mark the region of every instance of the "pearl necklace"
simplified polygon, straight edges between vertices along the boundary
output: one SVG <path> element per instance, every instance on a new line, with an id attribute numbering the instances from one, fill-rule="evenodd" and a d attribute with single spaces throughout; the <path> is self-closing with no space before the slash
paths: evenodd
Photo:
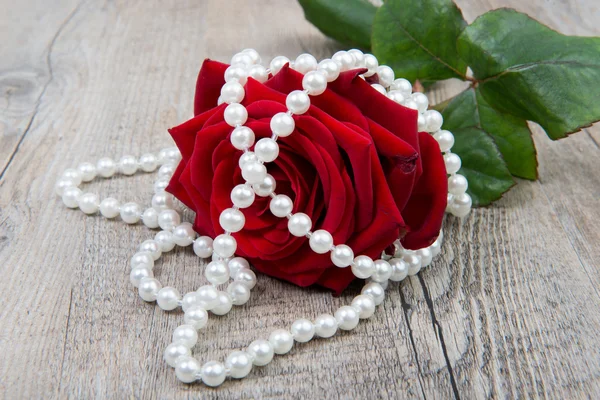
<path id="1" fill-rule="evenodd" d="M 225 233 L 212 239 L 206 236 L 196 237 L 190 223 L 181 223 L 180 215 L 173 208 L 173 197 L 164 191 L 180 157 L 177 148 L 163 149 L 158 156 L 147 154 L 138 159 L 126 155 L 117 163 L 107 158 L 99 160 L 96 166 L 86 163 L 66 171 L 56 185 L 56 191 L 68 208 L 79 208 L 86 214 L 100 213 L 107 218 L 121 217 L 124 222 L 132 224 L 141 220 L 150 228 L 162 227 L 154 239 L 143 242 L 132 258 L 130 279 L 144 301 L 157 303 L 164 310 L 183 308 L 185 324 L 175 329 L 172 342 L 164 352 L 166 363 L 175 368 L 178 379 L 187 383 L 199 380 L 209 386 L 219 386 L 227 377 L 244 378 L 253 367 L 267 365 L 275 354 L 287 354 L 295 342 L 307 342 L 315 336 L 326 338 L 333 336 L 339 330 L 353 330 L 360 320 L 372 316 L 376 307 L 383 301 L 388 280 L 397 282 L 416 274 L 439 254 L 443 238 L 442 233 L 431 246 L 416 251 L 403 249 L 397 239 L 393 258 L 383 254 L 381 259 L 374 260 L 364 255 L 355 256 L 351 248 L 344 244 L 334 245 L 332 235 L 324 229 L 313 231 L 311 218 L 303 213 L 292 213 L 293 203 L 288 196 L 275 193 L 276 181 L 268 172 L 264 164 L 275 160 L 279 153 L 278 139 L 291 135 L 296 127 L 293 116 L 307 112 L 310 106 L 310 96 L 318 96 L 326 90 L 328 82 L 335 81 L 341 72 L 356 68 L 366 68 L 363 78 L 377 74 L 380 83 L 370 85 L 395 102 L 418 111 L 418 130 L 432 133 L 440 146 L 448 174 L 448 205 L 446 211 L 460 217 L 467 215 L 471 207 L 471 198 L 466 192 L 468 184 L 465 177 L 456 173 L 461 167 L 460 157 L 450 151 L 454 142 L 453 134 L 441 129 L 443 119 L 439 112 L 428 109 L 428 98 L 421 93 L 412 93 L 412 87 L 406 79 L 394 79 L 393 69 L 379 64 L 376 58 L 359 50 L 341 51 L 318 63 L 311 54 L 302 54 L 293 62 L 282 56 L 274 57 L 268 69 L 260 65 L 260 57 L 254 49 L 246 49 L 232 58 L 218 102 L 228 104 L 224 111 L 224 119 L 233 129 L 230 139 L 232 145 L 243 152 L 239 164 L 245 183 L 234 187 L 231 193 L 232 207 L 222 211 L 219 222 Z M 246 220 L 240 209 L 253 205 L 256 196 L 271 197 L 269 208 L 275 216 L 288 219 L 288 228 L 291 234 L 298 237 L 306 236 L 313 251 L 320 254 L 330 253 L 333 264 L 340 268 L 350 267 L 356 278 L 369 280 L 349 306 L 342 306 L 333 315 L 323 314 L 312 321 L 302 318 L 295 321 L 289 330 L 279 329 L 271 333 L 268 340 L 260 339 L 253 341 L 246 350 L 231 353 L 224 364 L 217 361 L 210 361 L 202 365 L 191 354 L 191 348 L 198 342 L 198 333 L 208 322 L 208 310 L 217 315 L 225 315 L 235 305 L 245 304 L 249 299 L 251 290 L 256 284 L 256 276 L 245 259 L 233 256 L 238 246 L 232 234 L 243 229 Z M 270 124 L 273 135 L 255 142 L 254 132 L 244 125 L 249 117 L 245 107 L 240 104 L 245 95 L 244 86 L 249 76 L 264 83 L 271 74 L 275 74 L 288 62 L 293 69 L 305 75 L 302 81 L 303 90 L 292 91 L 286 98 L 287 111 L 273 115 Z M 138 171 L 153 172 L 157 167 L 161 163 L 151 207 L 142 212 L 137 203 L 127 203 L 121 206 L 116 199 L 108 198 L 99 203 L 97 194 L 83 193 L 77 186 L 82 182 L 90 182 L 97 174 L 108 179 L 118 170 L 125 175 L 132 175 Z M 204 272 L 209 284 L 183 296 L 174 288 L 162 286 L 153 273 L 154 262 L 176 245 L 186 246 L 193 245 L 194 253 L 202 258 L 213 257 Z M 231 280 L 225 292 L 217 288 Z"/>

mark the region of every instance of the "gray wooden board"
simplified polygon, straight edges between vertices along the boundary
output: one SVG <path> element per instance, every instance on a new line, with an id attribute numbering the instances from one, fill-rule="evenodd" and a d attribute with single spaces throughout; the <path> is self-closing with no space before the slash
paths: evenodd
<path id="1" fill-rule="evenodd" d="M 6 398 L 402 398 L 591 398 L 600 396 L 600 306 L 598 266 L 600 262 L 600 129 L 594 126 L 559 142 L 551 142 L 537 126 L 533 127 L 540 165 L 540 181 L 523 181 L 491 207 L 476 210 L 464 221 L 448 219 L 443 256 L 423 273 L 389 289 L 389 295 L 374 317 L 351 332 L 295 346 L 291 353 L 252 371 L 244 381 L 228 381 L 218 390 L 181 384 L 162 360 L 162 352 L 183 315 L 176 312 L 167 313 L 141 301 L 128 281 L 128 260 L 137 244 L 153 235 L 149 230 L 65 209 L 52 191 L 57 176 L 66 168 L 107 155 L 141 154 L 170 144 L 166 129 L 190 118 L 196 72 L 205 57 L 226 61 L 240 48 L 256 47 L 267 60 L 280 53 L 291 57 L 308 50 L 320 59 L 333 53 L 338 46 L 305 21 L 295 0 L 211 1 L 11 1 L 3 0 L 0 30 L 0 268 L 0 396 Z M 300 316 L 313 317 L 347 302 L 360 288 L 354 285 L 339 299 L 319 289 L 302 289 L 261 275 L 248 304 L 210 322 L 194 351 L 200 360 L 218 359 Z M 512 6 L 567 34 L 599 35 L 600 10 L 596 1 L 462 1 L 458 1 L 468 21 L 493 7 Z M 191 291 L 202 283 L 201 265 L 189 249 L 181 249 L 163 258 L 155 271 L 164 284 Z M 151 176 L 110 179 L 88 186 L 99 193 L 148 204 Z M 429 98 L 440 102 L 458 90 L 457 84 L 436 85 Z"/>

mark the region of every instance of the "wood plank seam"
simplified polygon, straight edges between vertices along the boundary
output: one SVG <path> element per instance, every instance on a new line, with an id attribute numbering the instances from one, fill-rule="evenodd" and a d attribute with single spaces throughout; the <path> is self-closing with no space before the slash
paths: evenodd
<path id="1" fill-rule="evenodd" d="M 417 349 L 414 338 L 413 330 L 410 322 L 409 313 L 411 307 L 406 300 L 401 285 L 398 290 L 400 297 L 401 301 L 401 305 L 406 323 L 409 335 L 409 340 L 411 344 L 411 349 L 413 353 L 417 367 L 418 375 L 418 380 L 422 395 L 424 399 L 427 399 L 423 384 L 422 370 Z"/>
<path id="2" fill-rule="evenodd" d="M 14 159 L 22 144 L 26 136 L 27 136 L 31 129 L 38 113 L 44 96 L 50 84 L 54 79 L 54 74 L 52 66 L 52 52 L 59 37 L 66 27 L 77 13 L 82 5 L 84 0 L 82 0 L 65 19 L 60 25 L 50 42 L 47 49 L 46 64 L 49 75 L 36 101 L 33 113 L 15 147 L 9 157 L 0 174 L 0 182 L 1 182 L 6 172 Z"/>

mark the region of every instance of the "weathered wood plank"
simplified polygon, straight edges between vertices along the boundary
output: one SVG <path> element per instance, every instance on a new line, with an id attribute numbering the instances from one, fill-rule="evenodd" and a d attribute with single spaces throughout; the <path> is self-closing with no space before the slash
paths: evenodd
<path id="1" fill-rule="evenodd" d="M 321 58 L 335 51 L 335 45 L 302 19 L 302 11 L 294 1 L 229 2 L 189 1 L 172 4 L 156 1 L 87 3 L 77 6 L 63 1 L 67 19 L 52 44 L 52 80 L 36 82 L 26 103 L 30 114 L 43 90 L 35 118 L 0 183 L 0 290 L 4 295 L 0 318 L 0 349 L 6 362 L 0 365 L 0 392 L 8 397 L 199 398 L 320 398 L 583 397 L 587 393 L 600 393 L 598 263 L 598 177 L 598 129 L 552 144 L 538 132 L 541 183 L 522 182 L 494 207 L 478 210 L 463 223 L 451 219 L 446 225 L 445 256 L 422 275 L 393 288 L 374 318 L 351 333 L 302 345 L 243 380 L 227 382 L 218 390 L 180 384 L 162 360 L 162 352 L 182 317 L 143 303 L 129 284 L 127 263 L 133 248 L 153 234 L 143 227 L 132 227 L 66 210 L 52 194 L 56 174 L 88 158 L 151 151 L 169 142 L 165 130 L 190 116 L 195 75 L 203 57 L 226 60 L 241 47 L 256 47 L 267 60 L 278 53 L 293 56 L 306 50 Z M 262 276 L 248 305 L 210 323 L 195 351 L 200 359 L 222 358 L 233 349 L 237 349 L 300 316 L 313 317 L 349 300 L 359 288 L 336 300 L 323 291 L 301 289 Z M 515 0 L 508 3 L 567 33 L 596 34 L 597 7 L 560 3 L 548 7 L 540 2 L 522 5 Z M 161 282 L 187 291 L 201 285 L 198 262 L 189 249 L 165 257 L 157 269 Z M 117 178 L 90 186 L 101 194 L 118 193 L 120 198 L 148 203 L 150 176 L 135 178 Z M 20 45 L 3 43 L 14 54 L 23 47 L 28 55 L 18 73 L 36 65 L 37 44 L 54 31 L 49 22 L 41 29 L 32 29 Z M 469 20 L 496 4 L 465 1 L 458 2 Z M 11 5 L 22 19 L 34 25 L 39 4 Z M 22 120 L 12 119 L 11 106 L 0 114 L 8 129 L 18 130 Z M 453 86 L 442 85 L 431 98 L 447 96 Z M 58 6 L 49 15 L 60 15 Z"/>

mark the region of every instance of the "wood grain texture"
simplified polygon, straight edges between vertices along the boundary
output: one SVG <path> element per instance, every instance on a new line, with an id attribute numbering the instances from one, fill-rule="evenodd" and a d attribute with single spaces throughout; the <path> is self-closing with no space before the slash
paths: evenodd
<path id="1" fill-rule="evenodd" d="M 280 53 L 291 57 L 307 50 L 322 59 L 337 47 L 303 19 L 302 11 L 293 0 L 219 1 L 25 1 L 18 3 L 1 0 L 3 11 L 0 68 L 0 318 L 0 397 L 5 398 L 375 398 L 597 398 L 600 394 L 600 227 L 600 129 L 593 127 L 558 142 L 551 142 L 537 126 L 533 127 L 540 165 L 540 181 L 522 181 L 493 207 L 477 210 L 465 221 L 447 220 L 444 254 L 429 270 L 389 289 L 389 295 L 374 317 L 352 332 L 296 346 L 291 353 L 262 368 L 255 368 L 244 381 L 228 381 L 218 390 L 180 384 L 162 360 L 162 352 L 182 318 L 181 312 L 166 313 L 141 301 L 128 282 L 128 260 L 137 244 L 153 236 L 151 231 L 65 209 L 52 192 L 56 177 L 66 168 L 107 155 L 140 154 L 169 144 L 166 129 L 190 117 L 195 75 L 204 57 L 226 60 L 242 47 L 256 47 L 267 60 Z M 304 290 L 260 275 L 250 303 L 211 321 L 194 351 L 200 360 L 219 359 L 277 327 L 288 326 L 295 318 L 329 312 L 355 295 L 357 286 L 339 299 L 317 289 Z M 499 6 L 516 7 L 564 33 L 599 36 L 600 10 L 595 1 L 457 1 L 467 19 Z M 161 258 L 156 271 L 162 283 L 188 292 L 202 284 L 201 265 L 188 248 Z M 148 204 L 152 176 L 111 179 L 89 185 L 99 193 Z M 451 83 L 436 86 L 430 99 L 439 101 L 458 91 L 459 85 Z"/>

